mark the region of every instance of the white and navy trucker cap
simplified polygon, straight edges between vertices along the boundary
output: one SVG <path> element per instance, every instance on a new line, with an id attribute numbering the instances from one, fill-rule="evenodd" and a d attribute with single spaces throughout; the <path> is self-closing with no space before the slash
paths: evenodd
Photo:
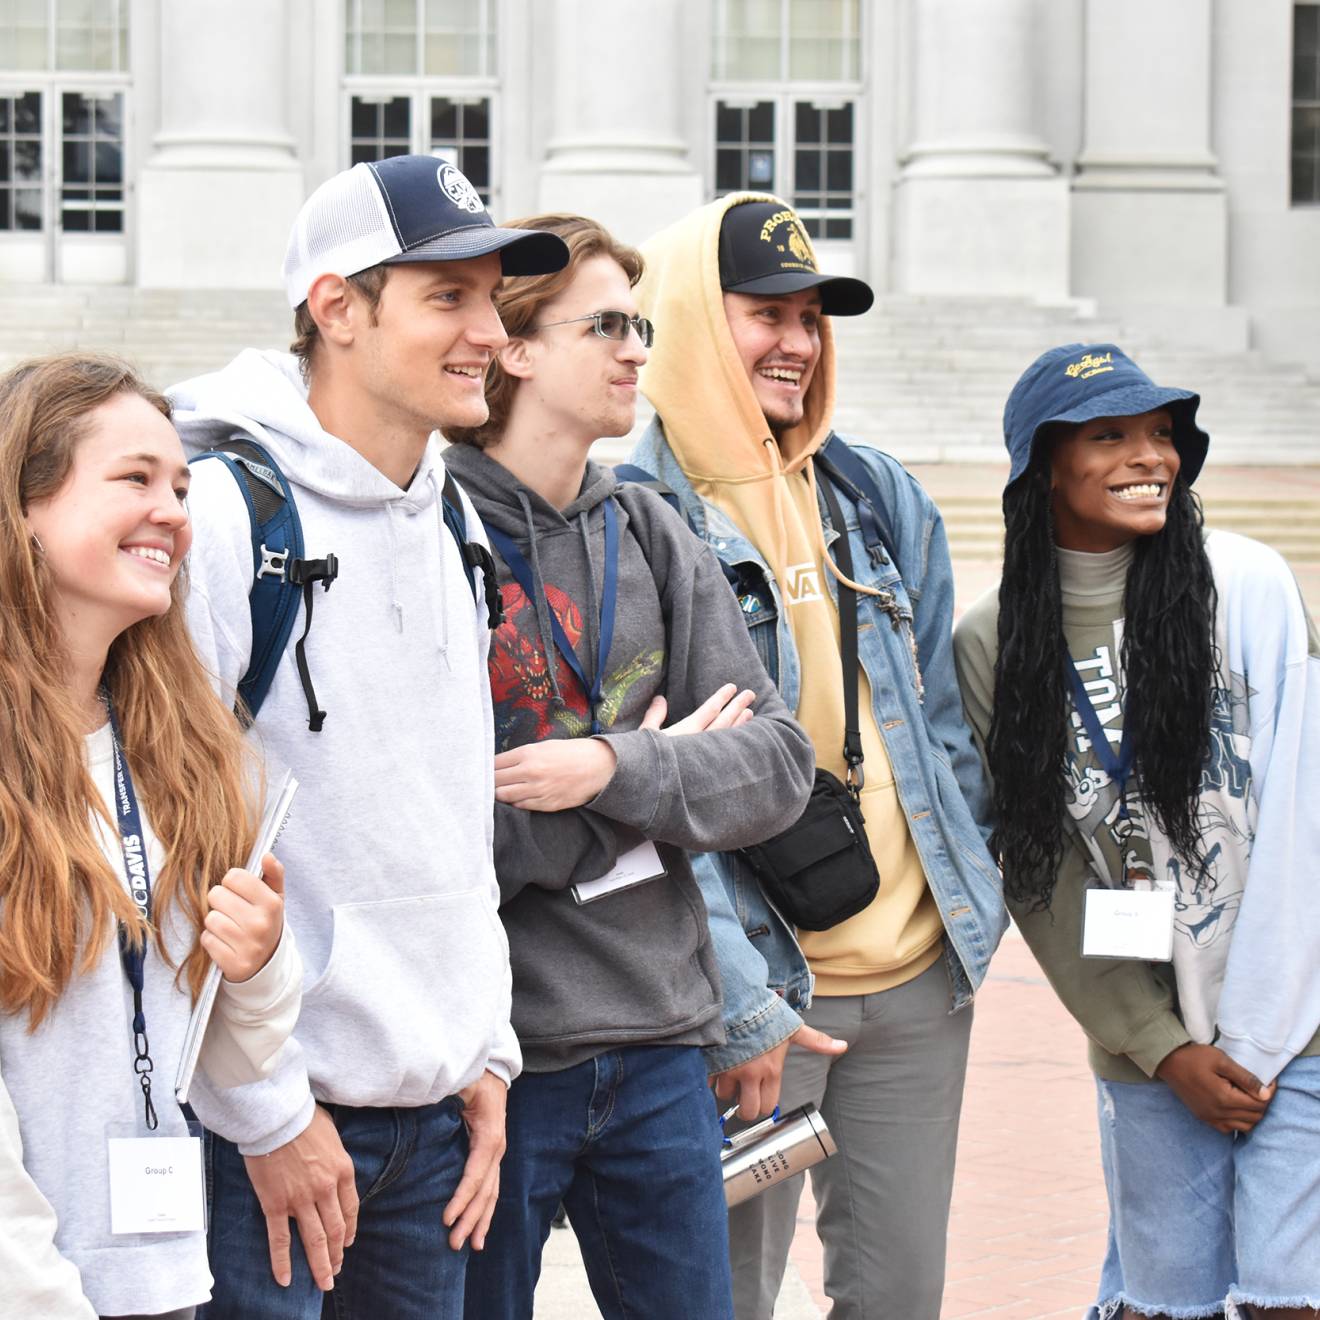
<path id="1" fill-rule="evenodd" d="M 547 274 L 565 267 L 569 249 L 558 236 L 544 231 L 497 228 L 472 185 L 455 166 L 431 156 L 407 155 L 357 164 L 325 181 L 305 201 L 294 222 L 282 271 L 289 304 L 295 308 L 305 301 L 312 282 L 327 272 L 347 277 L 377 265 L 409 262 L 466 260 L 500 251 L 503 274 L 513 276 Z"/>

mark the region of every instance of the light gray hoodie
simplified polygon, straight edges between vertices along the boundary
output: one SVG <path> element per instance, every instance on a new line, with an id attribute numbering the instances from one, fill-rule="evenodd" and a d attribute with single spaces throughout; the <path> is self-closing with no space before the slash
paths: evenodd
<path id="1" fill-rule="evenodd" d="M 244 1154 L 263 1154 L 292 1139 L 311 1121 L 312 1098 L 355 1106 L 420 1106 L 453 1095 L 489 1069 L 507 1081 L 520 1069 L 520 1053 L 510 1025 L 510 970 L 492 861 L 493 747 L 484 598 L 477 602 L 442 514 L 443 463 L 433 439 L 407 490 L 401 490 L 347 444 L 324 431 L 309 407 L 295 358 L 248 350 L 221 371 L 174 387 L 175 422 L 191 453 L 241 430 L 269 449 L 294 489 L 308 559 L 337 555 L 340 575 L 327 592 L 318 585 L 307 655 L 320 707 L 328 713 L 321 733 L 311 733 L 291 640 L 254 728 L 268 762 L 290 767 L 302 784 L 279 847 L 287 870 L 286 909 L 307 968 L 302 1013 L 277 1072 L 268 1080 L 227 1091 L 197 1087 L 192 1101 L 202 1121 L 235 1138 Z M 189 501 L 196 533 L 189 563 L 189 618 L 195 642 L 229 700 L 247 665 L 252 644 L 248 595 L 254 572 L 249 516 L 237 483 L 221 462 L 196 464 Z M 480 537 L 480 524 L 468 507 L 470 539 Z"/>

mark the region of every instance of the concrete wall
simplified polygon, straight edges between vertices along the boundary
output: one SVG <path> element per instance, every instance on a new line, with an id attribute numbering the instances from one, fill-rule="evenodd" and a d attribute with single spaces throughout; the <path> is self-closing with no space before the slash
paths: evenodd
<path id="1" fill-rule="evenodd" d="M 1050 301 L 1087 297 L 1104 311 L 1209 347 L 1258 347 L 1283 358 L 1312 359 L 1320 352 L 1320 206 L 1291 206 L 1289 192 L 1292 3 L 1279 0 L 863 0 L 863 91 L 857 123 L 858 215 L 850 265 L 882 291 L 1016 294 Z M 132 88 L 126 152 L 130 182 L 128 282 L 204 287 L 273 285 L 288 218 L 300 197 L 344 164 L 343 0 L 130 0 Z M 568 203 L 597 214 L 635 240 L 706 196 L 712 171 L 710 62 L 714 0 L 498 0 L 500 30 L 495 207 L 500 219 Z M 239 10 L 261 29 L 242 43 L 229 39 Z"/>

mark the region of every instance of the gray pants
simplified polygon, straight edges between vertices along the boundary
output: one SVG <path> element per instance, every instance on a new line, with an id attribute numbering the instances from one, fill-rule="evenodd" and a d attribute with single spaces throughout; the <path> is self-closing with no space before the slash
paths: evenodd
<path id="1" fill-rule="evenodd" d="M 948 975 L 942 957 L 922 975 L 896 989 L 864 996 L 817 998 L 804 1017 L 809 1024 L 849 1043 L 848 1052 L 835 1060 L 793 1048 L 788 1055 L 780 1103 L 784 1113 L 808 1101 L 817 1104 L 838 1145 L 838 1154 L 810 1169 L 818 1209 L 817 1230 L 824 1246 L 824 1289 L 833 1302 L 829 1320 L 938 1320 L 943 1292 L 948 1218 L 972 1013 L 970 1007 L 952 1016 Z M 794 1234 L 802 1175 L 776 1185 L 729 1211 L 730 1247 L 736 1320 L 771 1320 Z"/>

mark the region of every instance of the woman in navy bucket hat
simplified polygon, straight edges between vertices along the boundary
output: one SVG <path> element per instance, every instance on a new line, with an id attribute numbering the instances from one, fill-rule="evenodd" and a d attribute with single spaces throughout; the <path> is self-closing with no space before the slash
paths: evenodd
<path id="1" fill-rule="evenodd" d="M 1320 643 L 1287 564 L 1270 548 L 1232 533 L 1206 530 L 1192 485 L 1205 459 L 1209 438 L 1197 424 L 1198 394 L 1157 385 L 1114 344 L 1068 344 L 1043 353 L 1018 380 L 1005 407 L 1004 432 L 1011 465 L 1003 500 L 1006 529 L 1003 580 L 963 617 L 954 638 L 965 707 L 994 784 L 997 851 L 1011 912 L 1063 1002 L 1086 1032 L 1098 1091 L 1102 1159 L 1110 1205 L 1110 1235 L 1094 1316 L 1131 1312 L 1174 1317 L 1310 1314 L 1320 1303 L 1320 1044 L 1320 820 L 1310 806 L 1320 782 Z"/>

